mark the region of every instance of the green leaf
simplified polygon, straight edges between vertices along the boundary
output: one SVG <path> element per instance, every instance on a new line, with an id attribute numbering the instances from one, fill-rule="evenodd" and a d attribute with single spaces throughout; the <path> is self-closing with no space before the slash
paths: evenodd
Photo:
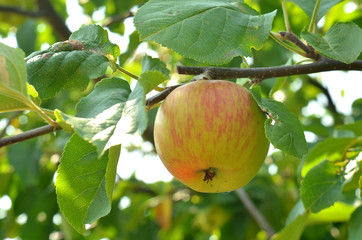
<path id="1" fill-rule="evenodd" d="M 359 185 L 360 193 L 360 197 L 362 197 L 362 175 L 359 180 Z"/>
<path id="2" fill-rule="evenodd" d="M 303 232 L 305 226 L 307 222 L 309 215 L 306 211 L 304 214 L 300 215 L 297 217 L 283 229 L 272 237 L 271 239 L 274 240 L 299 240 Z"/>
<path id="3" fill-rule="evenodd" d="M 64 122 L 70 126 L 84 139 L 95 145 L 100 156 L 108 149 L 113 146 L 121 144 L 128 139 L 129 135 L 136 134 L 142 134 L 147 126 L 147 114 L 144 105 L 144 94 L 143 89 L 138 84 L 131 93 L 129 85 L 125 80 L 114 77 L 112 78 L 104 79 L 97 84 L 92 92 L 86 97 L 81 100 L 77 106 L 77 112 L 76 117 L 62 113 L 57 115 L 59 122 Z"/>
<path id="4" fill-rule="evenodd" d="M 34 86 L 38 92 L 41 99 L 54 97 L 56 93 L 62 89 L 77 88 L 84 90 L 87 86 L 90 80 L 103 76 L 110 63 L 116 59 L 120 52 L 119 47 L 108 40 L 108 35 L 107 31 L 96 25 L 88 25 L 75 32 L 70 36 L 70 40 L 53 44 L 49 49 L 42 51 L 35 52 L 26 58 L 28 77 L 28 82 Z"/>
<path id="5" fill-rule="evenodd" d="M 143 72 L 152 71 L 157 71 L 163 74 L 165 77 L 169 78 L 170 69 L 167 69 L 166 64 L 159 59 L 157 58 L 153 58 L 150 56 L 146 55 L 142 58 L 141 62 L 142 66 L 142 74 Z"/>
<path id="6" fill-rule="evenodd" d="M 106 56 L 113 61 L 120 55 L 120 50 L 118 45 L 111 43 L 108 38 L 108 32 L 100 26 L 92 24 L 85 26 L 74 32 L 72 34 L 68 39 L 73 40 L 81 41 L 84 45 L 84 49 L 90 51 L 101 54 Z"/>
<path id="7" fill-rule="evenodd" d="M 360 54 L 362 50 L 362 41 L 359 40 L 362 39 L 362 29 L 354 23 L 350 22 L 348 23 L 338 23 L 334 25 L 329 29 L 324 37 L 320 36 L 320 35 L 308 32 L 302 32 L 301 36 L 313 47 L 317 50 L 322 54 L 330 58 L 346 63 L 350 63 L 357 59 Z"/>
<path id="8" fill-rule="evenodd" d="M 334 205 L 328 208 L 324 209 L 317 213 L 314 213 L 310 214 L 310 216 L 308 220 L 308 224 L 320 224 L 336 222 L 345 222 L 349 220 L 347 219 L 350 219 L 352 213 L 355 209 L 355 206 L 342 202 L 335 202 Z"/>
<path id="9" fill-rule="evenodd" d="M 61 163 L 57 172 L 56 188 L 59 207 L 68 221 L 78 232 L 83 233 L 85 230 L 85 224 L 90 224 L 99 218 L 108 214 L 111 208 L 111 203 L 113 187 L 115 179 L 115 168 L 119 154 L 119 147 L 110 151 L 110 159 L 106 154 L 99 158 L 95 147 L 88 142 L 84 140 L 76 134 L 73 135 L 67 144 L 61 159 Z"/>
<path id="10" fill-rule="evenodd" d="M 344 175 L 340 167 L 335 165 L 329 161 L 325 160 L 310 170 L 305 177 L 302 182 L 301 187 L 301 198 L 306 209 L 307 208 L 311 208 L 312 212 L 316 213 L 325 208 L 332 206 L 337 199 L 341 196 L 344 180 Z"/>
<path id="11" fill-rule="evenodd" d="M 142 59 L 142 72 L 139 77 L 138 79 L 138 83 L 137 84 L 141 85 L 143 89 L 145 94 L 146 94 L 151 91 L 161 83 L 163 82 L 169 78 L 169 73 L 170 71 L 166 68 L 166 64 L 159 60 L 160 59 L 153 58 L 147 55 L 145 55 Z"/>
<path id="12" fill-rule="evenodd" d="M 25 55 L 23 51 L 19 49 L 12 48 L 4 44 L 0 43 L 0 112 L 16 111 L 23 110 L 27 110 L 32 108 L 29 105 L 30 100 L 27 92 L 26 77 L 26 72 L 24 60 Z"/>
<path id="13" fill-rule="evenodd" d="M 362 230 L 361 226 L 362 220 L 362 206 L 359 206 L 353 213 L 349 221 L 348 228 L 348 240 L 361 240 L 362 238 Z"/>
<path id="14" fill-rule="evenodd" d="M 234 57 L 241 56 L 252 56 L 251 47 L 257 50 L 261 49 L 269 34 L 276 11 L 264 15 L 260 15 L 244 3 L 230 0 L 174 0 L 170 1 L 158 0 L 150 0 L 137 11 L 134 22 L 142 40 L 153 41 L 163 45 L 187 57 L 199 61 L 217 65 L 223 64 L 231 61 Z"/>
<path id="15" fill-rule="evenodd" d="M 317 22 L 325 15 L 328 10 L 341 1 L 342 0 L 321 0 L 320 3 L 317 14 Z M 316 2 L 316 0 L 287 0 L 293 2 L 303 9 L 304 12 L 310 17 L 312 17 L 314 9 Z"/>
<path id="16" fill-rule="evenodd" d="M 308 149 L 303 130 L 301 125 L 296 115 L 290 112 L 285 105 L 279 102 L 275 101 L 271 99 L 262 98 L 260 95 L 260 88 L 254 88 L 251 92 L 254 98 L 262 109 L 268 112 L 272 117 L 266 120 L 265 125 L 266 135 L 268 139 L 273 145 L 273 146 L 290 154 L 296 157 L 301 158 L 308 152 Z"/>
<path id="17" fill-rule="evenodd" d="M 344 160 L 344 155 L 348 149 L 352 147 L 355 144 L 362 141 L 362 139 L 352 138 L 327 138 L 314 146 L 308 154 L 305 161 L 302 171 L 302 176 L 305 176 L 308 172 L 308 171 L 321 162 L 326 159 L 332 162 Z"/>
<path id="18" fill-rule="evenodd" d="M 358 120 L 360 121 L 356 121 L 355 123 L 342 125 L 337 127 L 337 129 L 342 130 L 348 130 L 354 133 L 356 137 L 361 136 L 362 136 L 362 120 Z"/>

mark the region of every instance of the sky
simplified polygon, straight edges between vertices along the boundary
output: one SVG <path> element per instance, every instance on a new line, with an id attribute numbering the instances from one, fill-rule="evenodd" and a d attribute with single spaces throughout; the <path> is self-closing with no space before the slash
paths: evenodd
<path id="1" fill-rule="evenodd" d="M 143 143 L 140 138 L 135 137 L 131 142 L 140 145 L 143 150 L 147 152 L 146 157 L 139 151 L 128 152 L 126 148 L 122 148 L 121 155 L 118 166 L 118 173 L 121 178 L 129 178 L 134 172 L 138 179 L 142 180 L 148 183 L 152 183 L 158 181 L 170 181 L 173 177 L 166 169 L 157 155 L 152 152 L 152 145 L 148 143 Z M 361 88 L 362 90 L 362 72 L 349 72 L 335 71 L 333 72 L 318 73 L 316 77 L 320 77 L 323 85 L 327 87 L 336 105 L 339 112 L 347 114 L 351 112 L 351 105 L 354 100 L 362 97 Z M 78 5 L 78 1 L 71 0 L 67 0 L 67 9 L 69 16 L 66 22 L 72 32 L 77 30 L 88 20 L 86 16 L 81 14 L 82 8 Z M 322 106 L 326 103 L 326 98 L 321 95 L 316 101 L 313 101 L 303 110 L 306 115 L 316 114 L 322 118 L 326 125 L 330 124 L 328 117 L 324 116 L 325 111 Z M 120 36 L 109 32 L 109 37 L 112 42 L 116 43 L 120 46 L 121 51 L 125 51 L 128 44 L 128 35 L 132 33 L 135 29 L 133 25 L 132 19 L 127 19 L 125 22 L 126 27 L 124 36 Z M 0 42 L 16 48 L 16 42 L 14 34 L 5 39 L 0 39 Z M 101 21 L 104 17 L 103 8 L 94 13 L 93 18 Z M 138 50 L 139 54 L 143 52 L 154 55 L 154 52 L 147 51 L 147 44 L 141 44 Z M 306 133 L 307 141 L 313 141 L 313 135 Z M 269 152 L 276 151 L 272 146 Z"/>

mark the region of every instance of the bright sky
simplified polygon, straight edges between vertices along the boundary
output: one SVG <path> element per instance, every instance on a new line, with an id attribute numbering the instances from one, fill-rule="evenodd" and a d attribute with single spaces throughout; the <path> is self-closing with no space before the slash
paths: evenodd
<path id="1" fill-rule="evenodd" d="M 168 181 L 172 179 L 171 175 L 165 168 L 157 155 L 150 153 L 146 157 L 140 152 L 135 151 L 129 152 L 123 147 L 118 167 L 118 173 L 121 178 L 128 178 L 131 174 L 135 172 L 137 178 L 148 183 L 159 181 Z M 361 88 L 362 90 L 362 72 L 349 72 L 335 71 L 333 72 L 320 73 L 316 76 L 321 77 L 323 86 L 327 86 L 337 107 L 338 111 L 347 114 L 351 112 L 351 105 L 354 100 L 362 97 Z M 72 31 L 79 29 L 83 24 L 88 22 L 87 16 L 81 14 L 82 8 L 78 5 L 78 1 L 67 0 L 67 9 L 69 16 L 66 22 Z M 123 52 L 128 44 L 128 35 L 134 31 L 132 19 L 127 19 L 125 23 L 126 27 L 125 36 L 122 37 L 116 34 L 109 33 L 109 37 L 111 41 L 118 44 Z M 311 102 L 305 110 L 305 114 L 316 114 L 323 118 L 324 109 L 320 106 L 326 103 L 326 99 L 320 96 L 317 101 Z M 15 35 L 11 34 L 7 39 L 0 39 L 1 42 L 13 47 L 16 47 Z M 93 17 L 101 21 L 104 17 L 104 9 L 100 9 L 94 13 Z M 143 150 L 150 151 L 150 145 L 140 143 L 139 139 L 135 140 L 141 145 Z M 147 45 L 143 43 L 138 52 L 147 52 Z M 269 152 L 274 151 L 272 147 Z M 344 97 L 342 94 L 342 89 L 344 92 Z M 326 123 L 328 123 L 328 119 L 325 119 Z M 308 141 L 309 135 L 306 135 Z M 312 135 L 309 140 L 313 139 Z"/>

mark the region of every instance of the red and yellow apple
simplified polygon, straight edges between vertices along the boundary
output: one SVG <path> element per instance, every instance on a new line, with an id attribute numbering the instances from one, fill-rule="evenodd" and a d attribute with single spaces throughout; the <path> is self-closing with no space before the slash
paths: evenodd
<path id="1" fill-rule="evenodd" d="M 200 80 L 182 86 L 174 90 L 164 101 L 158 111 L 156 116 L 154 132 L 156 150 L 165 166 L 173 176 L 194 190 L 201 192 L 223 192 L 237 189 L 248 183 L 256 174 L 264 161 L 270 144 L 266 138 L 264 129 L 265 115 L 258 106 L 247 89 L 233 82 L 217 80 Z"/>

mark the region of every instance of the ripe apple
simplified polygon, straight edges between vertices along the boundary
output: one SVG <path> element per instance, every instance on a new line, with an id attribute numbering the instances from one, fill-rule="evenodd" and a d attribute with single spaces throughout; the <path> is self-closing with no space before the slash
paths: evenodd
<path id="1" fill-rule="evenodd" d="M 232 82 L 219 80 L 200 80 L 182 86 L 174 90 L 163 102 L 157 113 L 155 122 L 154 133 L 156 150 L 165 166 L 173 176 L 194 190 L 201 192 L 223 192 L 237 189 L 245 185 L 256 175 L 267 155 L 269 143 L 266 138 L 264 129 L 265 115 L 255 102 L 248 90 L 241 86 Z"/>

